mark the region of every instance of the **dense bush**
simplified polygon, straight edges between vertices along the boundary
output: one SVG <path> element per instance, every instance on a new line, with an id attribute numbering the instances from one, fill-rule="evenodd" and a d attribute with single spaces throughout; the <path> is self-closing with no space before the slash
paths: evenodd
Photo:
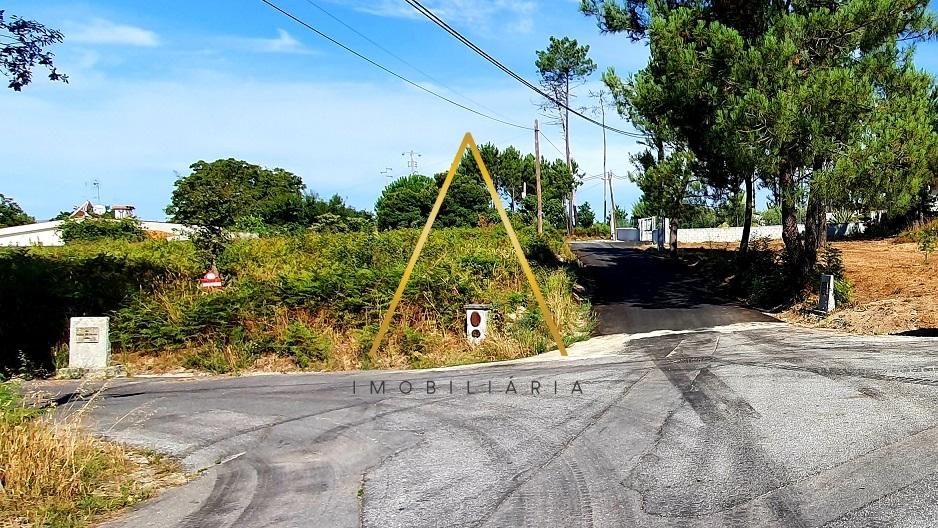
<path id="1" fill-rule="evenodd" d="M 57 248 L 3 248 L 0 252 L 0 313 L 5 314 L 0 319 L 0 370 L 15 370 L 23 367 L 48 370 L 53 366 L 51 350 L 56 344 L 67 340 L 68 317 L 105 315 L 124 306 L 131 300 L 162 285 L 196 274 L 198 268 L 190 245 L 155 240 L 141 243 L 111 242 L 76 244 Z"/>
<path id="2" fill-rule="evenodd" d="M 58 230 L 62 239 L 65 243 L 86 242 L 104 240 L 121 240 L 133 242 L 140 242 L 147 239 L 146 233 L 137 220 L 130 218 L 118 220 L 106 218 L 86 218 L 81 220 L 66 220 L 59 226 Z"/>
<path id="3" fill-rule="evenodd" d="M 336 348 L 356 348 L 355 366 L 389 363 L 385 358 L 366 358 L 363 354 L 389 303 L 419 234 L 416 229 L 383 232 L 319 233 L 234 240 L 216 262 L 227 286 L 218 292 L 198 291 L 197 278 L 203 271 L 191 243 L 161 241 L 25 249 L 0 253 L 0 275 L 12 277 L 0 286 L 0 307 L 18 316 L 0 322 L 3 366 L 18 368 L 20 351 L 34 363 L 51 366 L 50 348 L 67 339 L 67 317 L 78 315 L 112 315 L 111 338 L 116 350 L 158 354 L 180 350 L 188 366 L 218 371 L 242 367 L 258 356 L 267 353 L 291 358 L 299 367 L 325 367 L 333 361 Z M 427 356 L 444 348 L 445 335 L 458 335 L 463 323 L 462 304 L 473 302 L 493 303 L 503 331 L 513 343 L 531 347 L 549 338 L 543 324 L 532 332 L 524 318 L 538 311 L 502 227 L 483 228 L 433 230 L 402 300 L 388 344 L 405 353 L 409 365 L 435 365 Z M 568 251 L 556 231 L 540 236 L 525 228 L 518 235 L 546 294 L 559 303 L 572 303 L 573 269 L 557 259 Z M 574 320 L 583 314 L 571 314 L 567 327 L 572 333 Z M 41 282 L 45 275 L 59 280 Z"/>

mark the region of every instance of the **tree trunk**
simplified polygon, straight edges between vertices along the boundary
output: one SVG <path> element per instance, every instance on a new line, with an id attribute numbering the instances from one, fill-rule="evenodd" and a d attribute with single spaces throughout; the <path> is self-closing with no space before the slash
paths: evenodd
<path id="1" fill-rule="evenodd" d="M 744 223 L 739 250 L 739 256 L 741 260 L 745 260 L 748 255 L 749 245 L 752 223 L 753 212 L 755 203 L 754 186 L 754 173 L 746 175 L 745 184 L 746 199 Z"/>
<path id="2" fill-rule="evenodd" d="M 782 224 L 782 236 L 785 247 L 786 264 L 790 271 L 795 272 L 799 270 L 801 251 L 797 220 L 797 213 L 795 199 L 796 184 L 792 169 L 786 161 L 780 165 L 778 177 L 779 191 L 778 196 L 781 208 Z"/>
<path id="3" fill-rule="evenodd" d="M 820 240 L 818 211 L 820 207 L 818 198 L 816 192 L 811 192 L 808 202 L 805 217 L 804 246 L 804 250 L 799 263 L 799 270 L 802 277 L 807 277 L 809 273 L 815 266 L 817 262 L 817 256 Z"/>

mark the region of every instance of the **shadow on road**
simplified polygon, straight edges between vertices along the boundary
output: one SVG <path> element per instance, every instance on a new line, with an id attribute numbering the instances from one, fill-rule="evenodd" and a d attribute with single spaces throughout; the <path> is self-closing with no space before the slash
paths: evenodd
<path id="1" fill-rule="evenodd" d="M 707 277 L 701 276 L 681 262 L 659 253 L 609 242 L 571 243 L 574 252 L 586 269 L 586 274 L 591 284 L 590 295 L 599 318 L 598 333 L 602 335 L 621 333 L 639 333 L 657 330 L 690 330 L 746 322 L 768 322 L 777 320 L 758 311 L 745 308 L 715 291 Z"/>

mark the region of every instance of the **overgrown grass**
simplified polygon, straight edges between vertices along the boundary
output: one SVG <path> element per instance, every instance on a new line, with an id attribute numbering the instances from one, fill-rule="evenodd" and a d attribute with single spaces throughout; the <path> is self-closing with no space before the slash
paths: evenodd
<path id="1" fill-rule="evenodd" d="M 154 455 L 147 462 L 150 478 L 141 478 L 140 464 L 133 462 L 123 447 L 94 439 L 80 428 L 81 411 L 57 420 L 51 412 L 39 411 L 23 402 L 16 385 L 3 382 L 0 386 L 0 526 L 27 526 L 72 527 L 87 526 L 105 513 L 133 504 L 150 496 L 154 490 L 152 478 L 158 478 L 157 473 L 177 470 L 172 464 Z"/>
<path id="2" fill-rule="evenodd" d="M 35 268 L 54 274 L 70 273 L 77 283 L 65 283 L 42 295 L 50 299 L 39 311 L 26 307 L 34 285 L 11 292 L 28 314 L 25 321 L 37 321 L 52 313 L 45 329 L 56 338 L 34 344 L 32 357 L 42 357 L 65 339 L 67 316 L 111 314 L 114 351 L 138 362 L 222 372 L 251 368 L 262 358 L 278 357 L 292 367 L 318 370 L 427 367 L 527 356 L 550 349 L 551 339 L 505 233 L 502 227 L 433 230 L 407 288 L 383 347 L 375 356 L 367 352 L 419 235 L 417 230 L 365 233 L 307 234 L 234 241 L 217 262 L 227 286 L 220 292 L 200 292 L 196 281 L 202 270 L 189 243 L 158 241 L 51 248 L 35 248 L 0 254 L 0 266 Z M 577 269 L 569 251 L 556 231 L 540 236 L 524 228 L 518 235 L 567 342 L 580 339 L 591 332 L 590 307 L 575 294 Z M 491 338 L 481 347 L 471 348 L 463 337 L 463 303 L 492 303 Z M 117 277 L 106 277 L 101 270 L 113 269 Z M 104 298 L 90 301 L 100 291 Z"/>

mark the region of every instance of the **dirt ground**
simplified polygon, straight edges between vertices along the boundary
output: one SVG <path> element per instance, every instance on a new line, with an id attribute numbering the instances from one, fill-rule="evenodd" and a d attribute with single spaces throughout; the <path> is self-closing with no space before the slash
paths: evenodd
<path id="1" fill-rule="evenodd" d="M 927 262 L 915 243 L 898 243 L 891 239 L 862 241 L 833 242 L 833 246 L 842 251 L 846 276 L 853 284 L 854 295 L 851 305 L 840 307 L 830 316 L 822 318 L 806 311 L 816 299 L 810 299 L 802 306 L 796 306 L 781 314 L 781 319 L 808 326 L 841 329 L 852 333 L 871 334 L 892 334 L 899 333 L 938 334 L 938 256 L 932 255 Z"/>

